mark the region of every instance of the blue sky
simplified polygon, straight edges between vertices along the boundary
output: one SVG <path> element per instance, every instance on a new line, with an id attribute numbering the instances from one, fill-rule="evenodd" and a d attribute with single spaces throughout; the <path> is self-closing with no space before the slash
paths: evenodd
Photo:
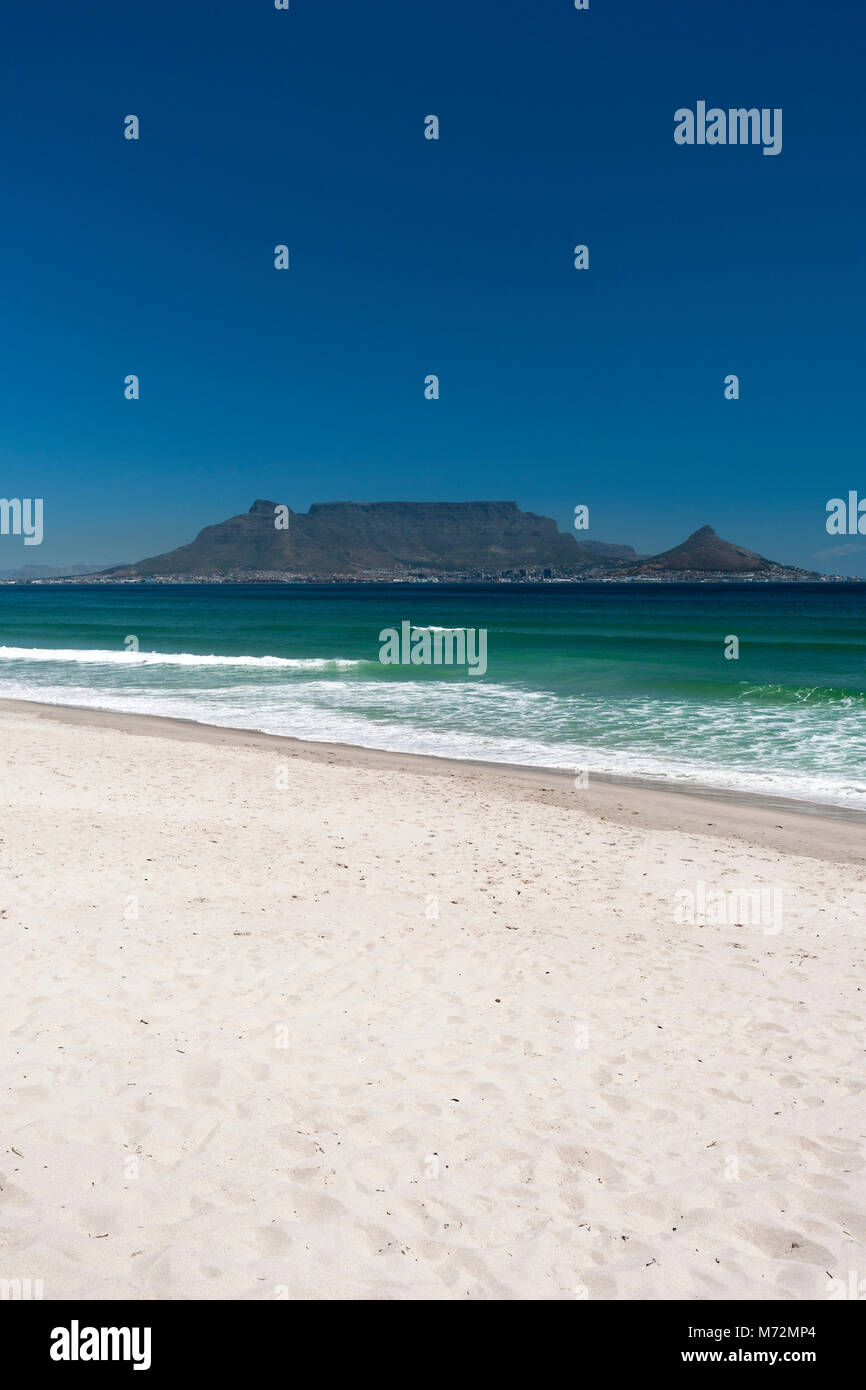
<path id="1" fill-rule="evenodd" d="M 293 0 L 283 13 L 270 0 L 46 3 L 6 14 L 0 104 L 3 181 L 0 495 L 45 498 L 45 542 L 37 548 L 0 536 L 0 564 L 133 560 L 164 550 L 265 496 L 304 510 L 312 501 L 512 498 L 569 526 L 575 503 L 590 504 L 591 536 L 660 551 L 703 523 L 778 560 L 866 575 L 866 537 L 834 541 L 824 531 L 826 500 L 866 486 L 864 448 L 862 59 L 866 25 L 861 4 L 592 1 L 584 13 L 567 0 L 364 0 Z M 773 158 L 752 147 L 678 147 L 673 139 L 675 109 L 709 105 L 783 108 L 783 153 Z M 290 245 L 292 270 L 273 269 L 275 244 Z M 589 244 L 590 271 L 573 269 L 574 244 Z M 140 116 L 141 140 L 123 139 L 123 116 Z M 123 400 L 126 374 L 141 377 L 141 400 Z M 439 142 L 423 139 L 424 116 L 441 118 Z M 726 374 L 740 376 L 740 400 L 723 399 Z M 440 376 L 441 399 L 424 400 L 426 374 Z"/>

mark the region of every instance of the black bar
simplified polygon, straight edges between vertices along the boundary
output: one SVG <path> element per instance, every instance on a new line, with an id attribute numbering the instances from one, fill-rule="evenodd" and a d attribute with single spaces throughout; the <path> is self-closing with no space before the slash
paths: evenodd
<path id="1" fill-rule="evenodd" d="M 135 1362 L 151 1380 L 191 1373 L 225 1379 L 276 1363 L 292 1380 L 310 1355 L 319 1357 L 323 1376 L 333 1374 L 335 1353 L 345 1350 L 348 1370 L 357 1377 L 377 1362 L 382 1375 L 412 1380 L 440 1365 L 451 1376 L 470 1366 L 454 1337 L 472 1333 L 470 1358 L 490 1370 L 504 1357 L 527 1355 L 536 1361 L 536 1378 L 563 1356 L 573 1364 L 575 1377 L 597 1359 L 612 1376 L 632 1370 L 666 1375 L 675 1370 L 699 1376 L 707 1370 L 819 1372 L 823 1379 L 851 1365 L 862 1339 L 863 1310 L 847 1298 L 828 1302 L 594 1302 L 588 1301 L 477 1303 L 471 1316 L 437 1302 L 410 1301 L 395 1309 L 392 1301 L 342 1302 L 64 1301 L 3 1303 L 0 1316 L 6 1350 L 13 1342 L 24 1369 L 61 1375 L 135 1374 Z M 402 1337 L 389 1344 L 371 1338 L 421 1335 L 424 1354 L 415 1359 L 398 1352 Z M 527 1330 L 542 1332 L 543 1343 L 521 1341 Z M 109 1359 L 85 1359 L 94 1350 Z"/>

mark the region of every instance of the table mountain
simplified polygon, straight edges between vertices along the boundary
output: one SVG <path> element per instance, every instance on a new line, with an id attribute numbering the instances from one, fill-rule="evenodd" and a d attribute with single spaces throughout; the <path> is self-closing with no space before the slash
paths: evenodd
<path id="1" fill-rule="evenodd" d="M 277 503 L 258 499 L 248 512 L 203 529 L 191 544 L 114 571 L 117 577 L 230 575 L 236 572 L 261 572 L 323 578 L 337 575 L 350 577 L 463 572 L 503 573 L 521 569 L 550 569 L 558 574 L 576 572 L 606 561 L 584 552 L 573 537 L 559 531 L 554 520 L 521 510 L 513 500 L 448 503 L 404 502 L 358 503 L 341 502 L 313 504 L 307 513 L 289 512 L 289 529 L 276 529 Z"/>
<path id="2" fill-rule="evenodd" d="M 787 580 L 821 577 L 812 572 L 777 563 L 719 537 L 710 525 L 703 526 L 679 545 L 646 560 L 629 546 L 586 539 L 578 542 L 572 535 L 560 532 L 554 520 L 520 509 L 514 501 L 442 503 L 397 502 L 313 504 L 307 513 L 293 512 L 271 501 L 257 500 L 247 512 L 203 529 L 191 543 L 162 555 L 106 571 L 111 578 L 173 577 L 179 579 L 231 578 L 366 579 L 377 580 L 405 577 L 532 577 L 673 578 L 750 575 Z M 276 526 L 279 511 L 288 516 L 288 529 Z"/>

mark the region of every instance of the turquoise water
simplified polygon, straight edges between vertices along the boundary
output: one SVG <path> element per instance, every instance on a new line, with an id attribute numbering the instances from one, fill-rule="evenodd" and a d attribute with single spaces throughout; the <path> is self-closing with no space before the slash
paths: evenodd
<path id="1" fill-rule="evenodd" d="M 190 718 L 207 723 L 366 746 L 706 785 L 866 808 L 866 586 L 858 585 L 564 585 L 210 586 L 0 587 L 0 696 Z M 487 674 L 471 678 L 465 668 L 381 665 L 379 633 L 406 620 L 419 628 L 470 628 L 487 630 Z M 725 660 L 725 638 L 739 637 L 740 660 Z M 125 637 L 137 636 L 140 651 L 125 651 Z"/>

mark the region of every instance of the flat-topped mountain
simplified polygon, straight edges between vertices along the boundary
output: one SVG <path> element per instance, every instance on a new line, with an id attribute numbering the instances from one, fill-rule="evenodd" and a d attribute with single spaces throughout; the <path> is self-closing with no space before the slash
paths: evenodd
<path id="1" fill-rule="evenodd" d="M 192 543 L 115 571 L 117 577 L 168 575 L 229 575 L 241 571 L 305 577 L 413 575 L 477 572 L 497 574 L 523 569 L 555 571 L 557 575 L 579 572 L 600 561 L 584 552 L 572 536 L 560 532 L 554 520 L 521 510 L 513 500 L 448 503 L 396 502 L 364 503 L 341 502 L 313 504 L 307 513 L 294 512 L 271 501 L 257 500 L 248 512 L 203 529 Z"/>

